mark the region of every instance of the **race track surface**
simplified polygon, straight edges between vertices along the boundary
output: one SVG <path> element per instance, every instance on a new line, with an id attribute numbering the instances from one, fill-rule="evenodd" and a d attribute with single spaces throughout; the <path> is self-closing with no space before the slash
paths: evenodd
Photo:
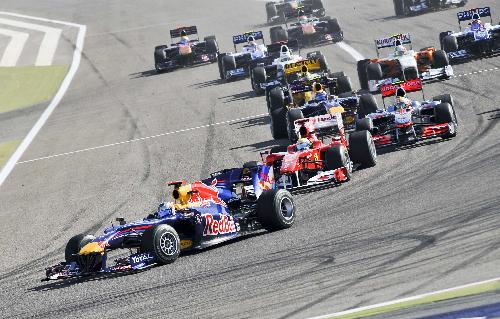
<path id="1" fill-rule="evenodd" d="M 448 141 L 434 140 L 405 150 L 380 154 L 377 167 L 356 172 L 352 181 L 341 186 L 296 195 L 299 214 L 294 227 L 285 231 L 263 234 L 182 257 L 173 264 L 137 274 L 61 282 L 40 283 L 44 268 L 64 259 L 64 245 L 73 234 L 99 232 L 119 215 L 131 220 L 143 217 L 167 196 L 166 180 L 195 180 L 217 170 L 260 158 L 258 153 L 280 143 L 271 139 L 264 97 L 254 97 L 248 79 L 225 84 L 220 83 L 216 64 L 156 75 L 153 69 L 153 47 L 168 41 L 168 30 L 179 25 L 197 24 L 202 36 L 216 34 L 222 52 L 232 49 L 231 35 L 251 30 L 266 30 L 264 1 L 236 0 L 109 0 L 105 1 L 49 0 L 2 0 L 1 10 L 85 24 L 88 28 L 81 66 L 67 94 L 20 161 L 24 161 L 178 130 L 204 127 L 144 140 L 19 164 L 0 189 L 1 256 L 0 261 L 0 318 L 154 317 L 183 318 L 303 318 L 386 301 L 500 276 L 500 151 L 499 56 L 454 66 L 455 73 L 463 76 L 425 86 L 426 98 L 448 92 L 454 96 L 460 125 L 458 137 Z M 373 38 L 400 32 L 412 32 L 415 49 L 438 44 L 438 32 L 457 29 L 455 9 L 406 18 L 395 18 L 391 0 L 369 1 L 363 0 L 341 1 L 325 0 L 328 15 L 337 17 L 344 30 L 346 42 L 366 57 L 375 56 Z M 321 46 L 333 71 L 345 71 L 358 89 L 355 59 L 336 45 Z M 498 23 L 499 1 L 471 1 L 469 7 L 489 4 Z M 240 118 L 247 119 L 212 125 Z"/>

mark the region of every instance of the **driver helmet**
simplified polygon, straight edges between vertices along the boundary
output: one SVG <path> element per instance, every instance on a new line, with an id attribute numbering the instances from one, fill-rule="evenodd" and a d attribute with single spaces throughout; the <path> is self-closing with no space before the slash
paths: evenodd
<path id="1" fill-rule="evenodd" d="M 189 36 L 188 38 L 187 34 L 185 30 L 182 30 L 180 34 L 181 38 L 180 36 L 181 41 L 179 42 L 189 42 Z"/>
<path id="2" fill-rule="evenodd" d="M 318 101 L 326 101 L 327 99 L 327 94 L 324 89 L 322 84 L 318 82 L 315 82 L 313 85 L 313 91 L 315 94 L 315 100 Z"/>
<path id="3" fill-rule="evenodd" d="M 296 149 L 300 151 L 305 150 L 310 148 L 312 143 L 310 142 L 308 138 L 299 138 L 296 144 Z"/>
<path id="4" fill-rule="evenodd" d="M 309 75 L 308 69 L 307 65 L 303 65 L 301 68 L 301 76 L 306 77 Z"/>
<path id="5" fill-rule="evenodd" d="M 253 46 L 253 47 L 257 46 L 257 44 L 255 38 L 253 36 L 249 36 L 247 39 L 248 45 Z"/>
<path id="6" fill-rule="evenodd" d="M 475 13 L 472 15 L 472 19 L 471 26 L 474 27 L 474 26 L 477 27 L 482 26 L 482 22 L 481 22 L 479 14 Z"/>
<path id="7" fill-rule="evenodd" d="M 399 108 L 406 107 L 411 105 L 411 101 L 406 97 L 406 92 L 404 88 L 400 87 L 396 90 L 396 106 Z"/>
<path id="8" fill-rule="evenodd" d="M 299 129 L 299 134 L 301 138 L 306 138 L 310 133 L 309 129 L 304 125 L 302 125 Z"/>
<path id="9" fill-rule="evenodd" d="M 407 50 L 406 48 L 399 39 L 395 41 L 395 53 L 398 55 L 403 55 Z"/>
<path id="10" fill-rule="evenodd" d="M 289 59 L 291 58 L 291 54 L 289 49 L 286 45 L 282 45 L 280 51 L 280 58 L 283 59 Z"/>

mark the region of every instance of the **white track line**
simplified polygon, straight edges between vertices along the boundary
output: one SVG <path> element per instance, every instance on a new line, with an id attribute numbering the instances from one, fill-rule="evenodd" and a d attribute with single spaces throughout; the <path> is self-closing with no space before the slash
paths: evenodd
<path id="1" fill-rule="evenodd" d="M 456 78 L 466 76 L 468 76 L 485 72 L 489 72 L 493 71 L 500 70 L 500 68 L 498 67 L 493 67 L 495 68 L 485 69 L 479 70 L 463 74 L 455 75 L 457 76 L 453 76 L 450 78 Z"/>
<path id="2" fill-rule="evenodd" d="M 46 66 L 51 65 L 58 45 L 59 40 L 61 36 L 62 30 L 58 28 L 55 28 L 42 25 L 13 20 L 8 19 L 0 18 L 0 24 L 26 29 L 39 31 L 45 33 L 45 34 L 40 45 L 37 57 L 35 63 L 36 66 Z"/>
<path id="3" fill-rule="evenodd" d="M 219 126 L 225 124 L 242 121 L 268 115 L 268 113 L 261 113 L 263 114 L 254 115 L 246 117 L 219 122 L 211 124 L 203 125 L 195 127 L 168 132 L 162 133 L 155 135 L 123 141 L 87 148 L 68 152 L 47 156 L 33 159 L 19 162 L 17 164 L 31 163 L 32 162 L 63 156 L 71 155 L 83 152 L 105 148 L 120 145 L 141 141 L 152 139 L 165 136 L 175 134 L 206 128 L 214 126 Z"/>
<path id="4" fill-rule="evenodd" d="M 86 26 L 72 23 L 28 16 L 9 13 L 0 12 L 0 14 L 5 14 L 25 18 L 77 27 L 79 29 L 78 32 L 72 63 L 70 68 L 56 94 L 48 106 L 23 140 L 14 153 L 7 162 L 0 172 L 0 187 L 12 171 L 16 164 L 44 125 L 52 113 L 59 104 L 70 85 L 79 67 L 83 48 L 86 31 Z"/>
<path id="5" fill-rule="evenodd" d="M 349 54 L 357 61 L 365 59 L 363 55 L 353 48 L 353 47 L 342 41 L 337 43 L 336 44 L 336 45 Z"/>
<path id="6" fill-rule="evenodd" d="M 8 44 L 0 61 L 0 67 L 11 67 L 16 66 L 17 62 L 20 57 L 23 50 L 26 42 L 29 37 L 29 34 L 24 32 L 14 31 L 0 28 L 0 34 L 11 37 L 11 39 Z"/>
<path id="7" fill-rule="evenodd" d="M 323 319 L 334 318 L 349 315 L 354 315 L 358 313 L 383 307 L 395 305 L 411 301 L 415 301 L 445 293 L 448 293 L 463 289 L 472 288 L 482 285 L 496 282 L 500 281 L 500 277 L 492 279 L 468 284 L 451 288 L 446 289 L 423 294 L 405 298 L 395 300 L 367 306 L 351 309 L 345 311 L 333 313 L 325 315 L 309 318 L 310 319 Z"/>

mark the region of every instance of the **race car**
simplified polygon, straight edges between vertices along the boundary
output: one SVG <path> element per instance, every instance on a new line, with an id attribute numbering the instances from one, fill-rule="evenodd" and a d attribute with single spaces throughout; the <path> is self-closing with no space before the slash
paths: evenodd
<path id="1" fill-rule="evenodd" d="M 467 4 L 468 0 L 393 0 L 394 9 L 397 16 L 406 16 L 437 10 L 454 6 L 461 7 Z"/>
<path id="2" fill-rule="evenodd" d="M 228 169 L 215 173 L 209 179 L 188 184 L 183 181 L 168 183 L 174 187 L 172 194 L 174 202 L 160 204 L 159 208 L 142 220 L 128 223 L 122 218 L 118 218 L 119 224 L 106 228 L 102 234 L 97 236 L 80 234 L 70 238 L 65 249 L 65 261 L 47 268 L 44 280 L 52 280 L 100 274 L 139 270 L 156 265 L 168 264 L 174 262 L 181 252 L 205 248 L 262 229 L 273 231 L 291 227 L 294 223 L 296 211 L 293 199 L 288 191 L 274 189 L 267 179 L 260 179 L 262 166 L 256 166 L 251 162 L 240 168 Z M 129 256 L 120 255 L 112 264 L 106 259 L 110 253 L 120 249 L 131 251 Z"/>
<path id="3" fill-rule="evenodd" d="M 289 19 L 297 15 L 298 10 L 304 10 L 311 11 L 312 15 L 316 17 L 323 17 L 325 14 L 325 10 L 323 5 L 322 0 L 279 0 L 281 1 L 267 2 L 266 7 L 267 19 L 268 23 L 275 23 L 273 22 L 285 23 Z"/>
<path id="4" fill-rule="evenodd" d="M 295 143 L 285 148 L 273 148 L 269 154 L 263 154 L 264 163 L 269 169 L 278 188 L 294 189 L 312 186 L 330 182 L 341 183 L 349 181 L 354 167 L 371 167 L 376 165 L 377 159 L 376 150 L 369 131 L 357 131 L 345 136 L 341 113 L 344 109 L 341 107 L 332 107 L 327 114 L 310 118 L 299 119 L 294 122 L 296 132 L 302 137 Z M 330 142 L 326 143 L 316 137 L 319 130 L 332 138 Z"/>
<path id="5" fill-rule="evenodd" d="M 170 30 L 170 35 L 172 40 L 180 38 L 180 41 L 171 43 L 171 46 L 165 45 L 156 46 L 154 53 L 155 68 L 157 72 L 167 71 L 171 71 L 175 69 L 196 64 L 217 62 L 217 58 L 219 51 L 218 44 L 215 36 L 208 36 L 204 38 L 204 41 L 200 41 L 199 38 L 189 39 L 189 35 L 198 35 L 197 26 L 190 26 L 188 27 L 180 27 L 176 29 Z"/>
<path id="6" fill-rule="evenodd" d="M 268 54 L 268 51 L 263 39 L 264 39 L 262 31 L 255 31 L 233 36 L 234 52 L 222 53 L 218 55 L 218 66 L 221 79 L 230 80 L 236 78 L 242 78 L 250 75 L 253 68 L 258 65 L 264 66 L 273 62 L 274 58 Z M 247 43 L 239 53 L 237 50 L 237 44 Z M 256 40 L 262 40 L 263 44 L 257 44 Z"/>
<path id="7" fill-rule="evenodd" d="M 270 65 L 264 66 L 258 66 L 253 69 L 251 73 L 251 86 L 257 95 L 261 95 L 269 91 L 269 89 L 275 86 L 282 85 L 286 80 L 286 74 L 285 70 L 291 69 L 299 71 L 302 65 L 316 64 L 316 62 L 319 62 L 320 70 L 327 73 L 329 70 L 327 62 L 323 54 L 319 51 L 308 53 L 305 57 L 292 53 L 292 48 L 296 48 L 298 51 L 298 43 L 295 39 L 287 42 L 272 44 L 268 46 L 268 53 L 272 56 L 277 56 Z"/>
<path id="8" fill-rule="evenodd" d="M 411 80 L 419 78 L 423 80 L 447 79 L 453 75 L 453 69 L 450 65 L 446 52 L 442 50 L 437 50 L 433 47 L 424 48 L 417 52 L 414 51 L 411 44 L 411 38 L 409 33 L 404 33 L 382 38 L 375 40 L 377 55 L 377 59 L 365 59 L 357 62 L 357 68 L 358 76 L 361 88 L 367 89 L 372 93 L 378 93 L 381 85 L 401 81 Z M 393 53 L 389 54 L 386 58 L 380 58 L 380 50 L 384 48 L 393 48 Z M 409 44 L 409 49 L 404 46 Z"/>
<path id="9" fill-rule="evenodd" d="M 343 40 L 343 32 L 336 18 L 322 17 L 320 18 L 313 16 L 311 11 L 307 12 L 301 9 L 291 25 L 286 24 L 286 29 L 281 26 L 277 26 L 270 28 L 270 35 L 272 43 L 291 40 L 297 40 L 301 48 L 318 44 L 339 42 Z"/>
<path id="10" fill-rule="evenodd" d="M 449 31 L 441 32 L 439 36 L 441 47 L 448 55 L 450 62 L 457 62 L 490 55 L 500 52 L 500 25 L 494 25 L 491 16 L 491 11 L 490 7 L 482 7 L 457 13 L 460 31 L 456 32 Z M 461 22 L 469 21 L 472 20 L 472 22 L 462 30 Z M 482 17 L 490 17 L 490 23 L 483 23 L 481 20 Z"/>
<path id="11" fill-rule="evenodd" d="M 356 124 L 356 130 L 368 130 L 372 133 L 374 142 L 377 147 L 394 146 L 399 146 L 413 144 L 421 140 L 438 137 L 445 138 L 451 138 L 457 135 L 458 122 L 454 109 L 454 105 L 452 96 L 448 94 L 433 97 L 432 100 L 417 101 L 406 98 L 406 93 L 422 91 L 422 83 L 420 79 L 415 79 L 404 82 L 392 84 L 386 84 L 381 87 L 381 92 L 383 99 L 396 95 L 403 98 L 396 101 L 396 102 L 385 109 L 379 110 L 374 99 L 370 108 L 373 112 L 366 115 L 364 119 L 359 119 Z M 405 93 L 400 96 L 399 92 Z"/>

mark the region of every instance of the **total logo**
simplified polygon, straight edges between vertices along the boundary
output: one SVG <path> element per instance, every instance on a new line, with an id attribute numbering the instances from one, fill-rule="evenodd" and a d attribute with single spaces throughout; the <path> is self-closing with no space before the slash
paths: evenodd
<path id="1" fill-rule="evenodd" d="M 148 261 L 154 259 L 154 257 L 149 253 L 141 253 L 143 254 L 135 255 L 130 257 L 132 261 L 132 263 L 137 264 L 142 263 L 140 262 Z"/>
<path id="2" fill-rule="evenodd" d="M 205 225 L 203 233 L 204 236 L 214 236 L 220 234 L 234 233 L 240 229 L 235 224 L 233 218 L 226 215 L 220 215 L 220 219 L 216 220 L 211 214 L 204 215 L 205 221 Z"/>

